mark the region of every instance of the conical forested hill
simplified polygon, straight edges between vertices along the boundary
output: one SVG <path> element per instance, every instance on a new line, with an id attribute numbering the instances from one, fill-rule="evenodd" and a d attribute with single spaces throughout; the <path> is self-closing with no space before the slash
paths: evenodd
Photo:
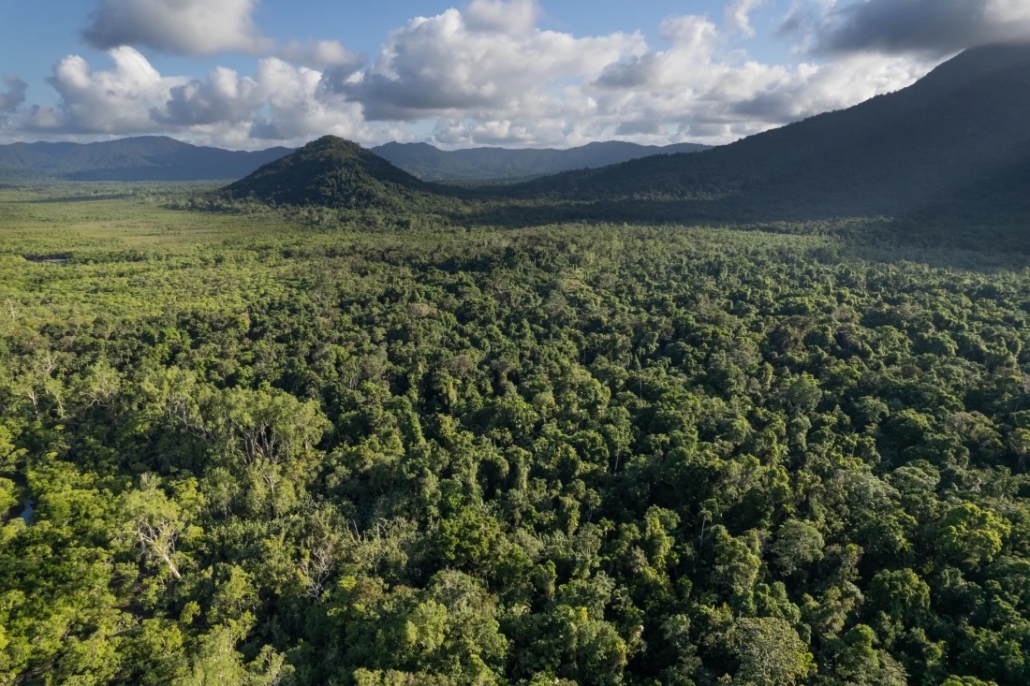
<path id="1" fill-rule="evenodd" d="M 309 144 L 292 154 L 267 165 L 245 178 L 227 187 L 223 192 L 232 199 L 254 198 L 265 202 L 301 206 L 321 206 L 342 209 L 367 209 L 410 210 L 439 205 L 447 201 L 438 188 L 418 179 L 357 144 L 334 136 L 326 136 Z"/>

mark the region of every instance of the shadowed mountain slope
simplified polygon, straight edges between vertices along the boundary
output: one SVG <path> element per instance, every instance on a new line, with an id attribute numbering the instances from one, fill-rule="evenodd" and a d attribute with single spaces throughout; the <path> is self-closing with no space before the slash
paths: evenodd
<path id="1" fill-rule="evenodd" d="M 983 193 L 1006 195 L 1010 201 L 1027 200 L 1019 191 L 1030 154 L 1030 45 L 1004 45 L 972 49 L 945 63 L 909 88 L 876 98 L 846 110 L 828 113 L 699 154 L 652 157 L 594 171 L 573 172 L 516 186 L 511 191 L 522 195 L 591 201 L 617 198 L 643 200 L 681 200 L 712 204 L 705 213 L 786 218 L 834 215 L 906 215 L 933 207 L 987 201 Z"/>

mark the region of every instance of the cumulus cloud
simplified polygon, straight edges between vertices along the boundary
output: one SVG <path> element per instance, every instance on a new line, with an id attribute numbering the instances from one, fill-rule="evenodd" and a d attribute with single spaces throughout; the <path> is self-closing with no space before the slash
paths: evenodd
<path id="1" fill-rule="evenodd" d="M 94 70 L 82 56 L 68 56 L 56 64 L 49 82 L 61 97 L 58 106 L 50 108 L 34 107 L 17 124 L 24 131 L 55 135 L 131 135 L 165 133 L 185 133 L 196 140 L 235 147 L 260 147 L 270 141 L 296 143 L 327 133 L 368 141 L 384 140 L 396 132 L 387 128 L 377 129 L 364 123 L 359 105 L 327 92 L 322 85 L 323 72 L 307 67 L 299 67 L 273 57 L 260 60 L 255 75 L 245 76 L 222 66 L 201 78 L 161 75 L 137 49 L 121 47 L 108 51 L 113 66 L 107 70 Z"/>
<path id="2" fill-rule="evenodd" d="M 231 51 L 255 54 L 271 50 L 273 43 L 259 32 L 251 17 L 259 0 L 99 0 L 99 5 L 81 35 L 90 46 L 103 50 L 124 46 L 147 47 L 172 53 L 195 56 L 209 56 L 222 52 Z"/>
<path id="3" fill-rule="evenodd" d="M 1030 3 L 1025 0 L 865 0 L 812 7 L 797 6 L 781 30 L 781 34 L 808 34 L 808 44 L 817 52 L 828 54 L 843 54 L 861 52 L 876 52 L 886 54 L 923 53 L 933 55 L 944 55 L 986 44 L 1030 40 Z"/>
<path id="4" fill-rule="evenodd" d="M 257 79 L 245 77 L 241 78 L 236 71 L 219 66 L 204 79 L 197 79 L 170 88 L 167 95 L 162 95 L 163 104 L 152 107 L 149 114 L 153 121 L 179 128 L 225 124 L 237 124 L 248 120 L 263 105 L 265 94 Z"/>
<path id="5" fill-rule="evenodd" d="M 153 131 L 154 125 L 149 113 L 152 108 L 163 103 L 171 89 L 186 83 L 186 78 L 163 78 L 141 53 L 130 47 L 119 47 L 108 52 L 114 68 L 104 71 L 93 71 L 88 62 L 80 56 L 68 56 L 57 63 L 48 82 L 60 95 L 60 105 L 55 108 L 34 108 L 27 127 L 75 133 L 133 134 Z"/>
<path id="6" fill-rule="evenodd" d="M 256 79 L 262 85 L 266 106 L 250 127 L 251 138 L 273 141 L 298 140 L 317 135 L 330 134 L 363 141 L 375 140 L 379 136 L 363 122 L 360 106 L 326 91 L 321 86 L 323 72 L 303 67 L 298 68 L 279 59 L 269 58 L 260 63 Z"/>
<path id="7" fill-rule="evenodd" d="M 607 68 L 587 89 L 596 103 L 596 117 L 619 122 L 616 130 L 620 135 L 725 142 L 829 110 L 850 106 L 873 96 L 908 86 L 937 63 L 903 56 L 862 55 L 843 58 L 824 64 L 772 65 L 740 58 L 738 53 L 722 51 L 723 39 L 712 22 L 703 17 L 689 16 L 666 20 L 662 31 L 672 43 L 668 50 L 650 52 Z"/>
<path id="8" fill-rule="evenodd" d="M 364 105 L 365 116 L 371 120 L 415 120 L 470 111 L 499 113 L 517 111 L 527 115 L 547 109 L 555 88 L 562 80 L 590 78 L 614 62 L 647 49 L 642 35 L 617 33 L 601 37 L 577 38 L 569 34 L 535 28 L 536 4 L 521 0 L 475 0 L 464 13 L 454 8 L 431 18 L 418 17 L 390 35 L 373 64 L 356 79 L 338 85 L 340 92 Z"/>
<path id="9" fill-rule="evenodd" d="M 537 21 L 541 13 L 541 9 L 535 0 L 472 0 L 463 14 L 467 26 L 471 31 L 502 32 L 520 34 L 530 33 L 535 29 Z"/>
<path id="10" fill-rule="evenodd" d="M 20 79 L 15 77 L 6 77 L 2 79 L 4 88 L 0 92 L 0 115 L 11 114 L 25 101 L 28 87 L 27 83 Z"/>
<path id="11" fill-rule="evenodd" d="M 749 37 L 753 36 L 755 32 L 751 24 L 751 14 L 762 5 L 764 4 L 764 0 L 730 0 L 725 9 L 725 23 L 728 28 Z"/>
<path id="12" fill-rule="evenodd" d="M 350 68 L 353 72 L 362 66 L 363 60 L 360 55 L 348 49 L 339 42 L 333 40 L 305 41 L 292 41 L 285 46 L 280 55 L 284 60 L 295 63 L 317 68 Z"/>

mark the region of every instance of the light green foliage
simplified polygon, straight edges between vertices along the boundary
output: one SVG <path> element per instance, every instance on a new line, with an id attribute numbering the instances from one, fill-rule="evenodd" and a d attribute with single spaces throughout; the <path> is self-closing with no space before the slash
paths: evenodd
<path id="1" fill-rule="evenodd" d="M 811 563 L 821 560 L 823 556 L 824 540 L 817 527 L 807 522 L 790 519 L 782 525 L 777 533 L 776 540 L 771 549 L 776 558 L 776 562 L 785 574 L 789 575 Z"/>
<path id="2" fill-rule="evenodd" d="M 852 684 L 856 686 L 905 686 L 908 682 L 904 668 L 887 653 L 876 648 L 877 639 L 874 631 L 866 625 L 856 625 L 843 639 L 844 646 L 838 655 L 837 665 L 833 675 L 841 683 Z"/>
<path id="3" fill-rule="evenodd" d="M 990 562 L 1003 548 L 1004 538 L 1011 533 L 1011 525 L 995 513 L 970 503 L 959 506 L 948 512 L 942 522 L 938 542 L 944 553 L 968 565 L 975 566 L 983 562 Z"/>
<path id="4" fill-rule="evenodd" d="M 742 686 L 790 686 L 801 682 L 813 668 L 813 657 L 790 623 L 777 618 L 740 619 L 735 630 L 735 648 L 740 665 L 733 682 Z"/>

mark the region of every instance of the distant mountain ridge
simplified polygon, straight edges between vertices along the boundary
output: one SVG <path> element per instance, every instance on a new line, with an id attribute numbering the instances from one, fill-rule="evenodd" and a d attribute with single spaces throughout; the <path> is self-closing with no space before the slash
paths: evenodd
<path id="1" fill-rule="evenodd" d="M 17 143 L 0 146 L 0 181 L 41 181 L 49 179 L 72 181 L 189 181 L 241 179 L 267 164 L 294 152 L 291 148 L 277 147 L 255 152 L 230 151 L 217 148 L 196 146 L 163 136 L 144 136 L 87 144 L 61 142 Z M 481 181 L 524 180 L 571 170 L 595 168 L 652 155 L 705 150 L 708 146 L 686 143 L 663 147 L 639 145 L 617 141 L 608 141 L 565 150 L 481 148 L 446 152 L 426 143 L 391 143 L 371 149 L 376 154 L 418 178 L 428 181 Z"/>
<path id="2" fill-rule="evenodd" d="M 88 144 L 62 143 L 17 143 L 0 146 L 0 179 L 19 180 L 57 179 L 71 181 L 187 181 L 238 179 L 247 175 L 264 165 L 291 153 L 291 149 L 280 147 L 254 152 L 229 151 L 216 148 L 194 146 L 165 136 L 129 138 Z"/>
<path id="3" fill-rule="evenodd" d="M 566 149 L 512 149 L 489 147 L 445 151 L 425 143 L 390 143 L 370 150 L 400 168 L 424 180 L 445 182 L 479 180 L 485 181 L 522 180 L 580 169 L 592 169 L 662 154 L 690 153 L 708 150 L 711 146 L 692 143 L 683 143 L 666 146 L 647 146 L 621 141 L 607 141 Z"/>

